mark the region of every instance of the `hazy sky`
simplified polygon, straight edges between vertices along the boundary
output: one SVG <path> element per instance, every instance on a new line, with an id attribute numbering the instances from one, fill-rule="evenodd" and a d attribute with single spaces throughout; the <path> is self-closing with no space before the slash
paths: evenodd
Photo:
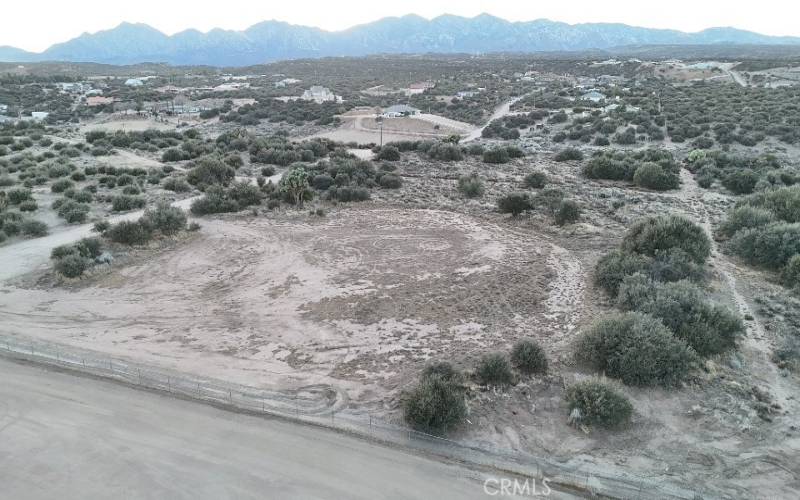
<path id="1" fill-rule="evenodd" d="M 571 23 L 594 22 L 620 22 L 638 26 L 696 31 L 709 27 L 731 26 L 773 35 L 800 35 L 800 3 L 796 0 L 761 0 L 753 2 L 730 0 L 663 0 L 659 2 L 643 0 L 458 0 L 402 0 L 395 2 L 375 0 L 365 1 L 339 0 L 282 0 L 278 1 L 228 0 L 214 2 L 199 0 L 130 0 L 122 2 L 103 0 L 21 0 L 8 3 L 2 7 L 3 14 L 0 23 L 0 45 L 10 45 L 29 50 L 40 51 L 55 43 L 89 32 L 111 28 L 123 21 L 146 23 L 168 34 L 191 28 L 207 31 L 212 28 L 243 29 L 262 20 L 275 19 L 292 23 L 315 26 L 330 30 L 338 30 L 384 17 L 414 13 L 429 18 L 445 13 L 472 16 L 485 12 L 514 21 L 544 18 Z"/>

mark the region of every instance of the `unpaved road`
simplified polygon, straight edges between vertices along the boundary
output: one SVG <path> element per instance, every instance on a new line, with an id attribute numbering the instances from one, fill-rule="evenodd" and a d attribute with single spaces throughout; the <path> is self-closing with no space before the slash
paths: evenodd
<path id="1" fill-rule="evenodd" d="M 13 244 L 0 247 L 0 283 L 15 278 L 44 267 L 48 265 L 52 249 L 58 246 L 68 244 L 93 235 L 94 223 L 72 226 L 68 226 L 43 237 L 20 241 Z M 113 224 L 126 220 L 137 220 L 144 214 L 144 210 L 139 210 L 110 217 L 106 220 Z M 188 211 L 192 203 L 202 196 L 195 196 L 174 202 L 171 205 Z M 265 180 L 278 184 L 283 176 L 283 172 L 279 172 Z M 255 183 L 255 179 L 251 177 L 250 182 Z M 249 180 L 243 177 L 236 180 Z"/>
<path id="2" fill-rule="evenodd" d="M 3 383 L 0 387 L 0 497 L 12 499 L 161 498 L 180 499 L 269 498 L 284 499 L 431 498 L 444 499 L 491 498 L 484 493 L 483 482 L 490 475 L 316 428 L 227 412 L 204 405 L 136 390 L 108 382 L 53 371 L 0 359 Z"/>
<path id="3" fill-rule="evenodd" d="M 81 224 L 83 225 L 70 226 L 40 238 L 24 240 L 0 248 L 0 282 L 15 278 L 46 266 L 49 262 L 51 250 L 58 246 L 71 243 L 92 235 L 93 224 Z M 139 219 L 145 211 L 139 210 L 115 216 L 108 218 L 109 222 L 116 223 L 126 220 L 134 220 Z M 184 209 L 188 209 L 197 197 L 193 197 L 175 202 L 171 205 Z"/>
<path id="4" fill-rule="evenodd" d="M 461 141 L 462 143 L 476 140 L 482 137 L 482 133 L 485 128 L 495 120 L 499 119 L 511 113 L 511 107 L 529 94 L 524 94 L 514 98 L 498 106 L 494 112 L 483 126 L 475 129 Z"/>

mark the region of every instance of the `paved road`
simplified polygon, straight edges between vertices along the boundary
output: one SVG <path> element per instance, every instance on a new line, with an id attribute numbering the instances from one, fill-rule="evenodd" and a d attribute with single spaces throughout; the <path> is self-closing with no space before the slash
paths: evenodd
<path id="1" fill-rule="evenodd" d="M 197 403 L 167 397 L 106 382 L 0 359 L 0 494 L 2 498 L 21 500 L 36 499 L 138 498 L 201 499 L 249 498 L 268 499 L 343 499 L 406 498 L 445 499 L 493 498 L 483 492 L 484 474 L 320 429 L 228 412 Z"/>

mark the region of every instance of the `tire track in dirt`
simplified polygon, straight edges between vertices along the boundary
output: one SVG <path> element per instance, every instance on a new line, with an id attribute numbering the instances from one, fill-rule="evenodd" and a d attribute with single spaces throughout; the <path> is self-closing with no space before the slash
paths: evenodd
<path id="1" fill-rule="evenodd" d="M 756 353 L 759 364 L 759 370 L 751 370 L 754 377 L 758 377 L 778 398 L 784 408 L 794 401 L 793 389 L 789 387 L 785 379 L 771 360 L 772 350 L 763 326 L 751 307 L 738 288 L 736 275 L 737 267 L 719 250 L 719 246 L 712 236 L 713 230 L 707 208 L 704 202 L 704 194 L 700 189 L 691 173 L 684 169 L 681 173 L 682 184 L 680 193 L 692 208 L 692 215 L 695 220 L 709 235 L 712 247 L 711 258 L 711 263 L 719 272 L 728 290 L 739 313 L 743 318 L 747 318 L 746 325 L 747 332 L 744 342 L 747 347 Z"/>

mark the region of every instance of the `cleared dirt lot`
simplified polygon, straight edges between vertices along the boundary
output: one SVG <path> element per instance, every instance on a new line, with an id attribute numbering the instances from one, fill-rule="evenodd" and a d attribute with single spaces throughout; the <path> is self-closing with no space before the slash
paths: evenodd
<path id="1" fill-rule="evenodd" d="M 261 384 L 280 388 L 329 383 L 357 400 L 377 384 L 391 389 L 409 382 L 409 375 L 430 358 L 463 357 L 509 343 L 550 319 L 547 300 L 558 278 L 550 244 L 465 216 L 440 210 L 339 209 L 324 219 L 296 213 L 273 218 L 232 218 L 222 221 L 204 220 L 202 232 L 188 242 L 122 268 L 99 275 L 72 288 L 42 290 L 34 284 L 4 287 L 0 296 L 0 316 L 6 331 L 59 341 L 248 384 Z"/>

